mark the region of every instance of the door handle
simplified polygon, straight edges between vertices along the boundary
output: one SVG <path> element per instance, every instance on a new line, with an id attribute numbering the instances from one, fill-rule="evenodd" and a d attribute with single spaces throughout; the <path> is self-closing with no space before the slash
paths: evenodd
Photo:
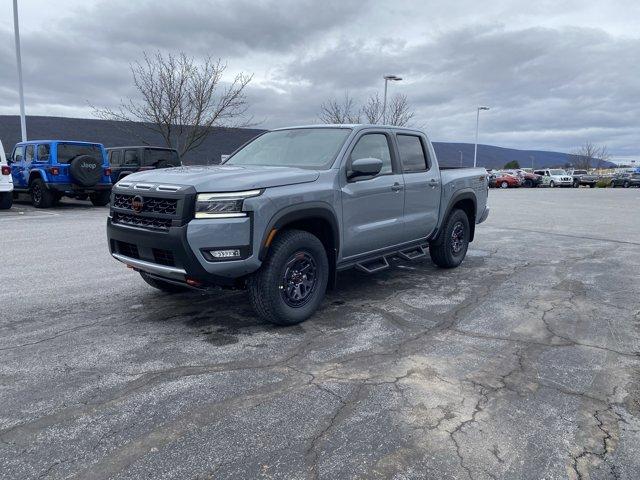
<path id="1" fill-rule="evenodd" d="M 440 184 L 440 181 L 436 179 L 432 178 L 429 182 L 430 186 L 434 187 Z"/>
<path id="2" fill-rule="evenodd" d="M 403 187 L 402 186 L 400 183 L 396 182 L 391 187 L 392 191 L 397 192 L 401 191 Z"/>

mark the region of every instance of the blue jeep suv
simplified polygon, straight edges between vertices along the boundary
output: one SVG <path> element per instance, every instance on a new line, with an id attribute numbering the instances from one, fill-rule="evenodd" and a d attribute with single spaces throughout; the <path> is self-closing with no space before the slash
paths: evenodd
<path id="1" fill-rule="evenodd" d="M 16 144 L 9 162 L 13 179 L 15 192 L 30 193 L 33 205 L 38 208 L 47 208 L 53 206 L 63 196 L 81 199 L 89 198 L 94 205 L 103 206 L 109 203 L 111 187 L 111 172 L 105 149 L 102 144 L 85 142 L 54 140 L 36 140 Z"/>

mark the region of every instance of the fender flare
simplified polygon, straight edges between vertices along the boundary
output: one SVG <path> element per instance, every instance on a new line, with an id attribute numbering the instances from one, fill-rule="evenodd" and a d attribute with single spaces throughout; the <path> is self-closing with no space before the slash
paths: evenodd
<path id="1" fill-rule="evenodd" d="M 455 204 L 462 200 L 471 200 L 473 204 L 473 217 L 471 222 L 470 220 L 470 229 L 471 229 L 469 242 L 473 241 L 474 237 L 477 214 L 477 197 L 474 190 L 466 189 L 455 193 L 448 204 L 444 214 L 441 219 L 438 228 L 431 238 L 433 238 L 432 242 L 438 244 L 441 240 L 442 227 L 450 214 Z"/>
<path id="2" fill-rule="evenodd" d="M 28 185 L 30 186 L 34 179 L 39 177 L 41 179 L 45 182 L 45 187 L 49 188 L 47 183 L 48 181 L 46 174 L 46 173 L 43 169 L 37 168 L 39 169 L 33 169 L 29 172 L 29 176 Z"/>
<path id="3" fill-rule="evenodd" d="M 332 228 L 332 236 L 335 247 L 335 253 L 336 259 L 340 246 L 339 226 L 336 213 L 330 205 L 324 202 L 306 202 L 304 203 L 285 207 L 275 213 L 269 221 L 265 230 L 262 235 L 259 253 L 259 259 L 263 261 L 268 248 L 265 244 L 269 234 L 274 228 L 279 229 L 288 224 L 298 220 L 302 220 L 308 218 L 320 218 L 329 222 Z"/>

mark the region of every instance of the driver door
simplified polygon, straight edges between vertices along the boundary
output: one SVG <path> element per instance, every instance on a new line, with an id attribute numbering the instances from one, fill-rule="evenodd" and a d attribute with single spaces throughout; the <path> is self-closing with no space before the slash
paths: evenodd
<path id="1" fill-rule="evenodd" d="M 341 190 L 343 226 L 343 244 L 341 256 L 344 259 L 370 253 L 401 243 L 403 239 L 404 180 L 396 161 L 390 137 L 386 132 L 366 131 L 358 138 L 347 157 L 344 167 L 344 184 Z M 383 166 L 379 174 L 372 178 L 368 177 L 348 179 L 347 174 L 352 161 L 361 158 L 376 158 L 382 160 Z"/>

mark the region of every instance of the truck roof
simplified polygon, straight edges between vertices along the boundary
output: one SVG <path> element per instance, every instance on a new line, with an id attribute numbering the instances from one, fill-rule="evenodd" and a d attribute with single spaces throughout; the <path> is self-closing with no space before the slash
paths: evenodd
<path id="1" fill-rule="evenodd" d="M 373 124 L 366 124 L 362 123 L 360 124 L 321 124 L 301 125 L 277 128 L 272 130 L 273 131 L 294 129 L 311 128 L 347 128 L 357 130 L 368 128 L 382 128 L 387 129 L 402 130 L 410 132 L 415 132 L 424 133 L 417 129 L 413 128 L 403 127 L 391 125 Z"/>

